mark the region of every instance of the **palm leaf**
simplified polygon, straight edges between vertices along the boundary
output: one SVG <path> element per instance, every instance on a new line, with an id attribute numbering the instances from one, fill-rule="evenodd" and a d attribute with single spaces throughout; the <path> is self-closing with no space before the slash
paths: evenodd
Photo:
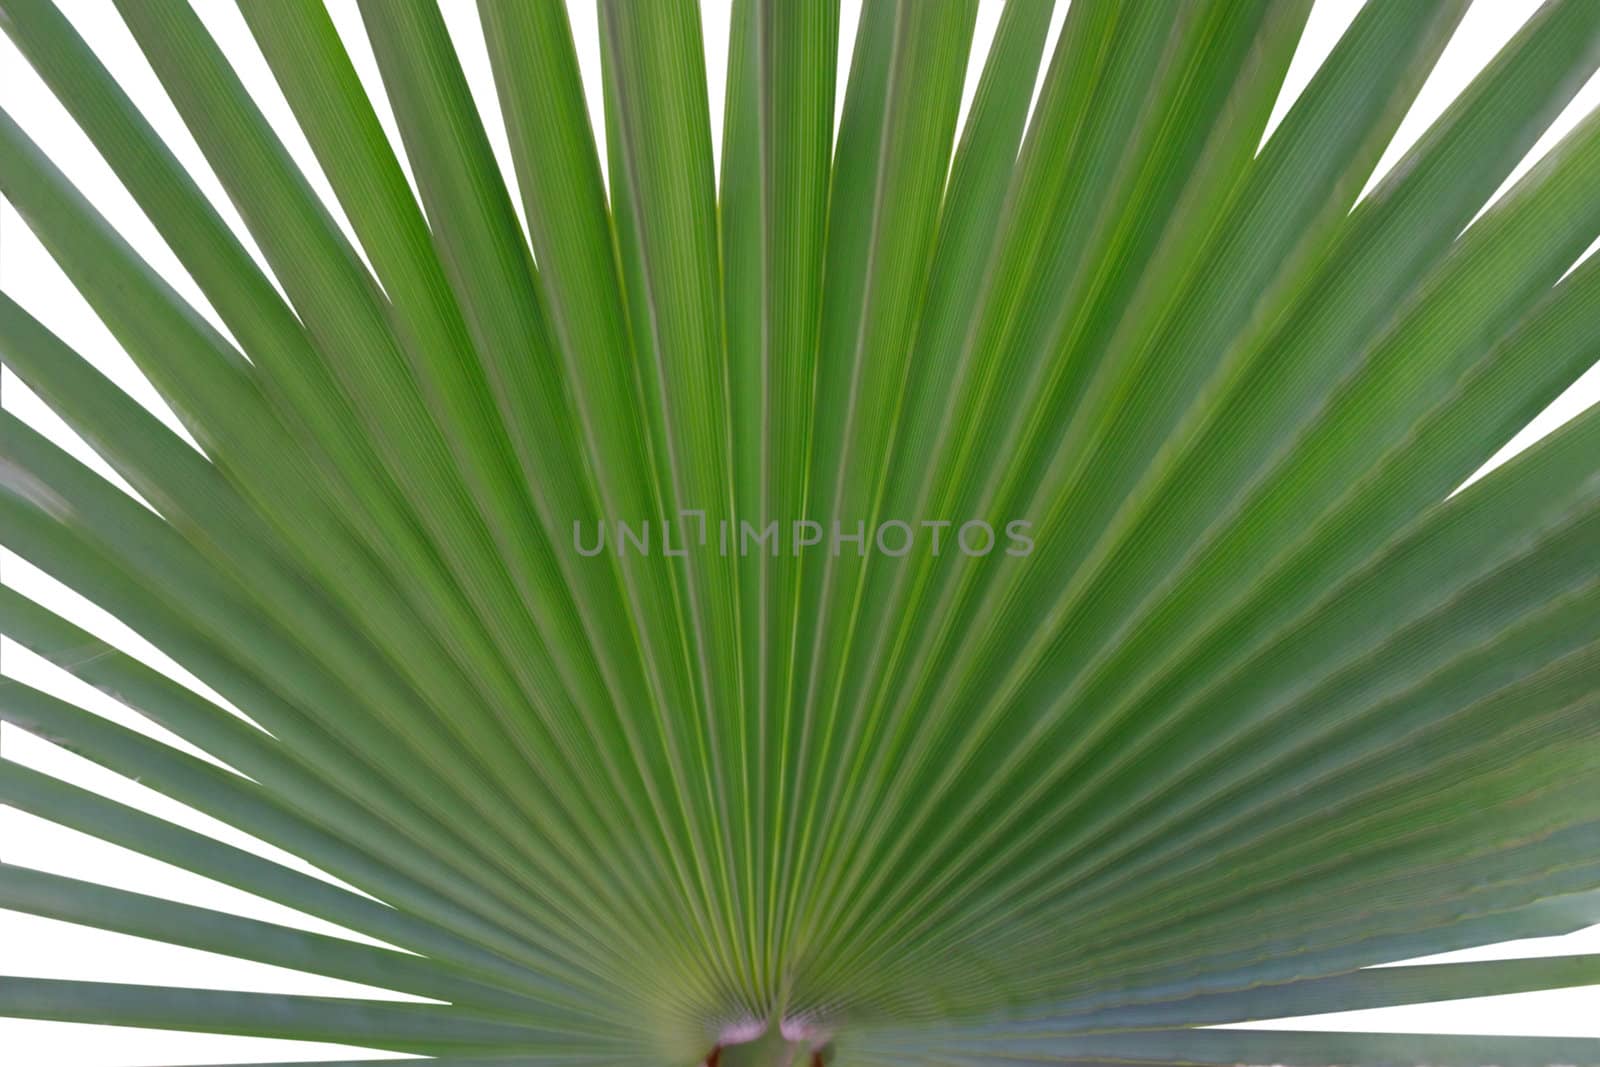
<path id="1" fill-rule="evenodd" d="M 719 175 L 699 8 L 688 0 L 599 3 L 604 128 L 591 128 L 573 26 L 557 0 L 482 0 L 478 12 L 516 180 L 502 173 L 443 14 L 428 0 L 359 4 L 386 100 L 371 98 L 328 12 L 315 0 L 243 4 L 243 15 L 349 226 L 341 227 L 190 4 L 119 0 L 116 7 L 251 236 L 248 248 L 52 0 L 7 0 L 0 23 L 158 230 L 224 329 L 190 305 L 10 118 L 0 114 L 0 191 L 182 423 L 172 430 L 9 296 L 0 294 L 0 358 L 142 498 L 133 497 L 11 412 L 0 416 L 0 537 L 8 549 L 114 616 L 205 684 L 199 693 L 11 588 L 0 588 L 2 633 L 211 757 L 206 759 L 18 681 L 0 686 L 0 719 L 315 865 L 330 883 L 14 762 L 0 762 L 0 802 L 336 925 L 361 942 L 1 863 L 0 907 L 410 995 L 398 1002 L 0 976 L 0 1016 L 340 1043 L 432 1057 L 438 1063 L 975 1065 L 993 1063 L 1600 1064 L 1600 1041 L 1207 1029 L 1215 1024 L 1600 984 L 1594 956 L 1373 967 L 1600 921 L 1600 414 L 1586 412 L 1505 464 L 1459 488 L 1600 356 L 1600 264 L 1578 261 L 1600 230 L 1600 118 L 1591 114 L 1481 212 L 1600 64 L 1600 5 L 1547 1 L 1368 196 L 1359 195 L 1464 12 L 1458 1 L 1366 4 L 1264 145 L 1262 138 L 1311 7 L 1305 0 L 1073 1 L 1049 55 L 1050 0 L 1006 0 L 982 69 L 972 65 L 975 0 L 866 0 L 839 102 L 840 4 L 735 0 Z"/>

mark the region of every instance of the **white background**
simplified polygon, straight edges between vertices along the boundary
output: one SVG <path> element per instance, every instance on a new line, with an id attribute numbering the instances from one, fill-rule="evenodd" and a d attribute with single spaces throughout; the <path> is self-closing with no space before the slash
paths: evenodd
<path id="1" fill-rule="evenodd" d="M 0 910 L 0 974 L 323 995 L 413 999 L 388 992 Z M 389 1057 L 342 1047 L 0 1019 L 0 1060 L 12 1067 L 105 1067 Z M 258 918 L 359 939 L 359 935 L 0 806 L 0 856 L 4 861 Z M 0 35 L 0 103 L 159 271 L 226 333 L 225 329 L 111 172 L 8 41 Z M 1483 1034 L 1600 1036 L 1600 990 L 1572 990 L 1332 1015 L 1292 1021 L 1294 1027 Z M 164 405 L 13 212 L 0 200 L 0 287 L 176 429 Z M 109 0 L 59 0 L 70 19 L 140 105 L 251 249 L 252 245 Z M 1536 0 L 1476 0 L 1373 177 L 1380 177 L 1536 8 Z M 16 729 L 0 727 L 0 751 L 8 758 L 306 871 L 306 864 Z M 194 0 L 199 12 L 342 223 L 343 219 L 238 13 L 229 0 Z M 2 549 L 3 581 L 214 698 L 205 687 L 106 615 Z M 2 647 L 4 673 L 181 746 L 176 738 L 9 642 Z M 443 8 L 508 178 L 515 185 L 473 0 L 443 0 Z M 1275 124 L 1362 4 L 1359 0 L 1318 0 L 1273 119 Z M 3 379 L 3 405 L 122 485 L 9 371 Z M 729 0 L 709 0 L 704 18 L 714 144 L 719 144 Z M 1496 458 L 1497 463 L 1600 399 L 1600 367 L 1594 368 Z M 329 0 L 331 9 L 391 135 L 396 140 L 353 0 Z M 1570 937 L 1523 942 L 1443 957 L 1453 959 L 1600 952 L 1600 926 Z M 592 108 L 598 118 L 599 62 L 592 0 L 573 0 L 573 17 Z M 1516 178 L 1600 100 L 1600 78 L 1589 83 L 1512 177 Z M 976 52 L 969 68 L 968 101 L 1001 8 L 1001 0 L 982 0 Z M 841 99 L 860 0 L 845 0 L 840 85 Z M 1050 30 L 1055 37 L 1066 5 L 1063 0 Z"/>

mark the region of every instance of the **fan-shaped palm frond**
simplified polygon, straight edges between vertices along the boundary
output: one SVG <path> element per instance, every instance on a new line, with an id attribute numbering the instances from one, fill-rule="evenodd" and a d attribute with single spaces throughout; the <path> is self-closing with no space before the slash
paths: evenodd
<path id="1" fill-rule="evenodd" d="M 428 1004 L 0 977 L 0 1015 L 348 1043 L 471 1064 L 993 1063 L 1600 1064 L 1600 1041 L 1207 1030 L 1210 1024 L 1600 983 L 1600 958 L 1369 967 L 1600 921 L 1600 411 L 1590 411 L 1458 493 L 1451 493 L 1600 356 L 1600 261 L 1569 269 L 1600 230 L 1600 114 L 1587 118 L 1476 217 L 1600 62 L 1600 2 L 1549 1 L 1367 196 L 1358 197 L 1464 10 L 1455 0 L 1368 3 L 1262 146 L 1310 0 L 1073 0 L 1049 55 L 1050 0 L 1008 0 L 961 123 L 977 0 L 866 0 L 835 129 L 839 0 L 734 0 L 721 150 L 712 144 L 699 12 L 690 0 L 600 0 L 604 168 L 565 8 L 554 0 L 482 0 L 478 8 L 516 175 L 510 193 L 440 12 L 430 0 L 361 0 L 360 11 L 408 164 L 403 165 L 319 0 L 247 0 L 240 9 L 346 218 L 337 221 L 185 0 L 117 0 L 117 8 L 254 241 L 249 249 L 51 0 L 0 0 L 0 24 L 95 144 L 227 330 L 180 297 L 9 118 L 0 118 L 0 190 L 171 407 L 191 444 L 6 297 L 0 299 L 0 356 L 143 500 L 127 494 L 11 413 L 4 416 L 0 536 L 8 548 L 131 626 L 243 717 L 10 589 L 0 590 L 3 633 L 215 757 L 215 764 L 20 683 L 0 687 L 0 718 L 281 848 L 343 882 L 320 880 L 15 763 L 0 763 L 0 801 L 366 935 L 346 941 L 13 865 L 0 866 L 0 906 L 416 995 Z"/>

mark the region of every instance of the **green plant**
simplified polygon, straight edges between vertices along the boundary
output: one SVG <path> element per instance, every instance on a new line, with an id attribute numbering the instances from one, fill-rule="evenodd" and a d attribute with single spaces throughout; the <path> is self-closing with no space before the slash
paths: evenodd
<path id="1" fill-rule="evenodd" d="M 437 10 L 424 0 L 362 0 L 361 10 L 415 177 L 416 196 L 317 0 L 248 0 L 241 8 L 361 244 L 347 243 L 185 0 L 118 0 L 119 9 L 265 257 L 269 279 L 50 0 L 2 0 L 0 23 L 82 125 L 229 329 L 222 337 L 143 262 L 8 118 L 0 118 L 0 189 L 178 414 L 197 452 L 10 301 L 0 297 L 0 356 L 153 506 L 149 510 L 6 414 L 0 533 L 7 546 L 131 625 L 250 718 L 244 721 L 10 590 L 0 590 L 3 633 L 216 755 L 235 775 L 18 683 L 0 687 L 0 716 L 304 858 L 368 896 L 308 877 L 21 767 L 0 762 L 0 801 L 343 925 L 404 952 L 323 937 L 12 866 L 0 866 L 0 905 L 446 1001 L 393 1004 L 0 977 L 0 1014 L 341 1042 L 470 1062 L 949 1064 L 1001 1062 L 1595 1064 L 1598 1041 L 1198 1030 L 1207 1024 L 1600 982 L 1596 957 L 1367 969 L 1372 964 L 1585 926 L 1600 914 L 1600 414 L 1592 410 L 1459 493 L 1458 487 L 1600 353 L 1600 261 L 1566 271 L 1600 230 L 1600 119 L 1588 117 L 1469 229 L 1466 225 L 1600 62 L 1600 3 L 1551 0 L 1367 198 L 1356 197 L 1462 12 L 1458 2 L 1370 2 L 1258 154 L 1309 0 L 1073 1 L 1026 132 L 1051 4 L 1009 0 L 961 136 L 955 136 L 976 0 L 867 0 L 834 146 L 838 1 L 736 0 L 720 180 L 714 176 L 698 11 L 688 0 L 600 0 L 609 190 L 597 157 L 565 9 L 553 0 L 480 0 L 526 223 L 525 238 Z M 655 530 L 655 550 L 577 550 L 618 521 Z M 969 554 L 959 527 L 982 520 L 997 541 Z"/>

